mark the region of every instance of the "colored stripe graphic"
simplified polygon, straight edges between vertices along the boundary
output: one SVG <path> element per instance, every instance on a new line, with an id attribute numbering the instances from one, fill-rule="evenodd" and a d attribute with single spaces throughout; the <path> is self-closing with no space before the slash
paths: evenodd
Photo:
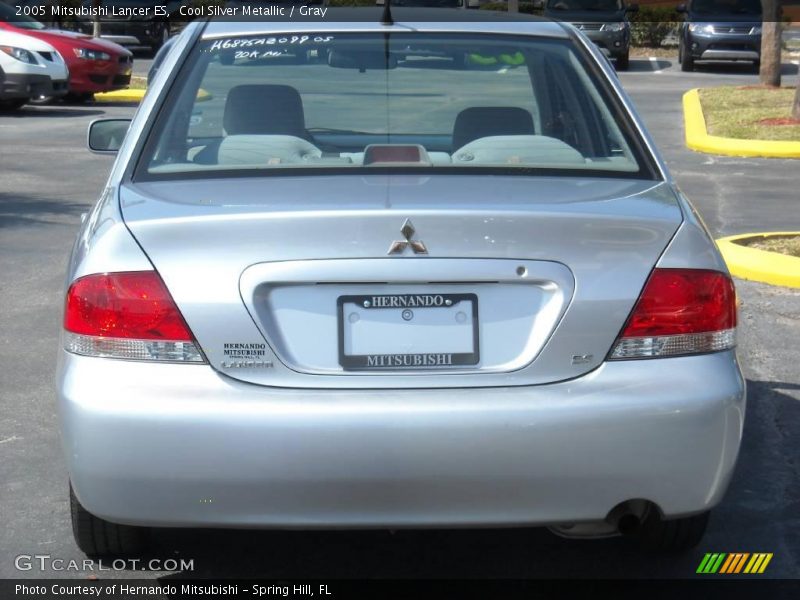
<path id="1" fill-rule="evenodd" d="M 744 573 L 760 574 L 764 572 L 767 566 L 773 557 L 773 553 L 755 553 L 745 569 Z"/>
<path id="2" fill-rule="evenodd" d="M 727 574 L 738 573 L 742 568 L 746 560 L 749 556 L 749 553 L 733 553 L 728 555 L 728 558 L 723 565 L 719 572 L 723 574 Z"/>
<path id="3" fill-rule="evenodd" d="M 734 572 L 736 573 L 740 573 L 745 564 L 745 563 L 747 559 L 750 555 L 749 553 L 744 553 L 741 558 L 736 567 Z"/>
<path id="4" fill-rule="evenodd" d="M 764 570 L 765 572 L 767 566 L 772 559 L 773 555 L 773 553 L 767 553 L 765 558 L 761 565 L 761 566 L 759 570 L 759 574 L 764 573 Z"/>
<path id="5" fill-rule="evenodd" d="M 719 568 L 721 565 L 726 556 L 726 553 L 720 553 L 718 557 L 711 567 L 710 573 L 717 573 Z"/>
<path id="6" fill-rule="evenodd" d="M 741 573 L 752 574 L 763 574 L 772 558 L 774 553 L 706 553 L 696 571 L 699 574 L 737 574 Z"/>
<path id="7" fill-rule="evenodd" d="M 734 554 L 729 554 L 727 558 L 720 569 L 720 573 L 729 573 L 732 566 L 737 562 L 739 558 L 739 554 L 732 553 Z"/>
<path id="8" fill-rule="evenodd" d="M 703 559 L 698 567 L 696 571 L 696 573 L 706 573 L 705 569 L 711 557 L 711 554 L 707 553 L 706 553 Z"/>
<path id="9" fill-rule="evenodd" d="M 726 553 L 707 553 L 701 563 L 696 572 L 706 574 L 712 574 L 716 573 L 726 556 Z"/>

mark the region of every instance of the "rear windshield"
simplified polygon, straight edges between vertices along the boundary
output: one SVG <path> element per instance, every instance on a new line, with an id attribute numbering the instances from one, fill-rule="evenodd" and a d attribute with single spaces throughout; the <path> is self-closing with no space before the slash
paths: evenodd
<path id="1" fill-rule="evenodd" d="M 244 173 L 336 169 L 348 171 L 445 169 L 459 172 L 490 169 L 524 174 L 539 169 L 644 175 L 645 167 L 629 123 L 568 40 L 481 34 L 370 33 L 352 34 L 309 33 L 202 40 L 188 58 L 149 137 L 139 167 L 139 176 L 160 179 L 188 173 L 219 177 Z"/>

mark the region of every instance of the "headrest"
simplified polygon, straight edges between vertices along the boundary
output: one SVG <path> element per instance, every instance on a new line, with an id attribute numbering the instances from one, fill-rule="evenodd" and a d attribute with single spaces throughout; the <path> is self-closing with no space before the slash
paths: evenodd
<path id="1" fill-rule="evenodd" d="M 296 88 L 284 85 L 265 85 L 242 85 L 234 87 L 228 92 L 223 119 L 223 125 L 227 135 L 249 134 L 276 135 L 291 135 L 302 137 L 306 136 L 303 106 L 301 98 Z"/>
<path id="2" fill-rule="evenodd" d="M 535 134 L 532 116 L 527 110 L 516 107 L 472 107 L 461 111 L 456 117 L 453 134 L 453 150 L 457 150 L 470 142 L 483 137 L 509 135 L 531 135 Z"/>

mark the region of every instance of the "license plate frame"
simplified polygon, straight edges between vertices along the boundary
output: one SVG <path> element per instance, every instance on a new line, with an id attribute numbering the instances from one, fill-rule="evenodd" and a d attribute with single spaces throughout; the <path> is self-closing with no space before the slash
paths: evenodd
<path id="1" fill-rule="evenodd" d="M 439 293 L 409 294 L 364 294 L 339 296 L 337 300 L 337 328 L 339 365 L 346 371 L 375 371 L 442 370 L 451 367 L 476 366 L 480 361 L 478 298 L 475 293 Z M 403 310 L 403 306 L 380 306 L 373 304 L 374 298 L 413 297 L 441 297 L 443 303 L 441 307 L 453 307 L 462 302 L 472 302 L 471 320 L 473 352 L 439 353 L 404 353 L 371 355 L 367 354 L 361 355 L 345 354 L 344 313 L 344 306 L 351 303 L 358 304 L 369 310 Z M 441 306 L 422 306 L 421 308 L 437 309 Z M 398 362 L 397 356 L 410 358 L 403 358 Z M 369 302 L 370 306 L 365 306 L 364 302 Z M 439 356 L 447 357 L 440 361 Z M 419 362 L 434 364 L 415 364 Z M 408 360 L 411 364 L 403 364 Z M 415 355 L 422 358 L 414 359 Z M 380 360 L 375 357 L 385 357 Z M 452 303 L 447 305 L 448 300 Z"/>

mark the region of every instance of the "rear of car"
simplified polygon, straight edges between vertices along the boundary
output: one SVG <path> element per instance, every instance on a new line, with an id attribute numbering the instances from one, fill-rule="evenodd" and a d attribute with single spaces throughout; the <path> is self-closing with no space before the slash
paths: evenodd
<path id="1" fill-rule="evenodd" d="M 132 53 L 119 45 L 84 34 L 62 30 L 50 29 L 38 21 L 23 15 L 17 15 L 15 8 L 0 3 L 0 29 L 6 30 L 30 36 L 50 44 L 60 53 L 68 67 L 70 76 L 69 92 L 72 97 L 78 99 L 88 99 L 95 93 L 122 89 L 129 86 L 133 63 Z"/>
<path id="2" fill-rule="evenodd" d="M 756 72 L 760 65 L 762 9 L 760 0 L 693 0 L 687 4 L 679 5 L 678 10 L 686 15 L 684 23 L 681 25 L 679 43 L 679 60 L 683 71 L 693 71 L 695 61 L 740 61 L 751 62 Z"/>
<path id="3" fill-rule="evenodd" d="M 397 11 L 391 27 L 375 23 L 190 24 L 158 71 L 123 144 L 109 186 L 79 235 L 70 265 L 58 375 L 59 406 L 73 495 L 73 521 L 79 545 L 89 553 L 131 551 L 146 526 L 301 528 L 556 525 L 564 536 L 637 531 L 651 545 L 686 547 L 700 540 L 709 509 L 721 500 L 737 457 L 744 409 L 743 383 L 734 354 L 736 316 L 732 282 L 704 227 L 669 179 L 602 56 L 559 24 L 526 20 L 426 24 Z M 455 58 L 471 52 L 499 59 L 493 65 L 473 65 Z M 119 544 L 97 539 L 96 531 L 113 531 Z M 318 60 L 295 61 L 298 46 Z"/>
<path id="4" fill-rule="evenodd" d="M 638 4 L 627 5 L 623 0 L 547 0 L 544 4 L 544 15 L 559 21 L 569 22 L 588 37 L 608 57 L 614 59 L 617 70 L 627 70 L 629 66 L 630 40 L 630 23 L 628 19 L 628 13 L 638 11 Z"/>
<path id="5" fill-rule="evenodd" d="M 16 109 L 24 105 L 28 100 L 42 96 L 62 96 L 68 92 L 68 73 L 66 65 L 62 57 L 54 47 L 40 40 L 27 36 L 0 29 L 0 70 L 2 70 L 2 79 L 0 83 L 0 109 Z"/>

